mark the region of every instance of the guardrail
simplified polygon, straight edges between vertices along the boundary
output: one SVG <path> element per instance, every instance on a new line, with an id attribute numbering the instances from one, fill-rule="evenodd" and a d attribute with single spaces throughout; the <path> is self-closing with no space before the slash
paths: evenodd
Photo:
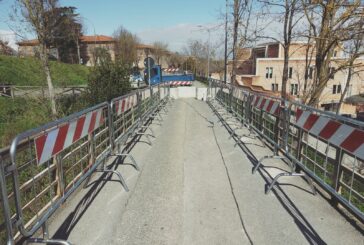
<path id="1" fill-rule="evenodd" d="M 106 164 L 106 160 L 111 157 L 122 158 L 129 157 L 135 169 L 140 169 L 132 156 L 122 151 L 122 146 L 132 137 L 144 133 L 150 123 L 157 117 L 161 120 L 159 112 L 169 100 L 169 88 L 162 84 L 141 90 L 134 91 L 126 95 L 114 99 L 109 103 L 105 102 L 32 130 L 19 134 L 13 141 L 11 147 L 0 151 L 0 194 L 1 198 L 0 217 L 0 243 L 14 244 L 15 240 L 21 239 L 31 243 L 70 244 L 68 241 L 49 239 L 47 228 L 47 221 L 50 217 L 83 182 L 88 180 L 94 172 L 102 172 L 116 175 L 127 192 L 128 188 L 121 174 Z M 42 227 L 43 233 L 43 238 L 32 238 Z"/>
<path id="2" fill-rule="evenodd" d="M 217 100 L 225 111 L 220 110 L 209 101 L 210 105 L 228 127 L 231 134 L 239 143 L 245 140 L 235 132 L 244 125 L 251 129 L 251 134 L 244 137 L 258 137 L 274 150 L 274 154 L 260 159 L 251 172 L 255 173 L 265 159 L 284 159 L 290 166 L 291 171 L 278 174 L 266 188 L 266 194 L 270 191 L 279 178 L 283 176 L 305 176 L 315 195 L 316 193 L 312 179 L 331 195 L 333 199 L 343 205 L 360 220 L 364 221 L 364 123 L 317 109 L 298 103 L 245 90 L 240 87 L 230 85 L 211 78 L 210 83 L 211 98 Z M 239 121 L 239 125 L 227 122 L 232 117 Z"/>

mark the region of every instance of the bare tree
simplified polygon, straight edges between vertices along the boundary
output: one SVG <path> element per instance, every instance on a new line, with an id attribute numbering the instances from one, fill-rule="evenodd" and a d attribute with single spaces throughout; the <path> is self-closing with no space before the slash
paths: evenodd
<path id="1" fill-rule="evenodd" d="M 138 60 L 137 50 L 137 46 L 139 42 L 139 38 L 123 27 L 122 26 L 118 28 L 118 30 L 114 32 L 114 37 L 116 41 L 115 51 L 116 59 L 117 59 L 132 66 L 135 61 Z"/>
<path id="2" fill-rule="evenodd" d="M 360 52 L 355 55 L 336 64 L 337 66 L 333 68 L 333 59 L 335 49 L 340 48 L 344 43 L 353 39 L 359 33 L 363 32 L 362 26 L 359 26 L 363 15 L 363 11 L 360 0 L 349 1 L 345 0 L 329 0 L 325 1 L 321 0 L 317 1 L 301 0 L 304 12 L 307 20 L 312 30 L 312 38 L 315 44 L 315 70 L 313 82 L 311 88 L 307 93 L 308 96 L 307 103 L 312 106 L 317 106 L 321 95 L 329 79 L 337 72 L 345 69 L 349 67 L 353 59 L 355 59 L 363 53 Z"/>
<path id="3" fill-rule="evenodd" d="M 207 65 L 208 51 L 208 45 L 210 45 L 206 42 L 203 42 L 199 40 L 189 40 L 187 45 L 183 48 L 183 52 L 185 56 L 194 57 L 196 64 L 196 73 L 200 75 L 204 74 L 207 78 L 208 77 L 206 63 Z M 214 53 L 210 53 L 210 57 L 212 58 Z"/>
<path id="4" fill-rule="evenodd" d="M 234 83 L 236 78 L 236 73 L 237 59 L 238 49 L 246 46 L 249 40 L 248 36 L 249 32 L 248 32 L 250 24 L 251 16 L 252 14 L 253 0 L 234 0 L 233 9 L 233 29 L 232 34 L 233 38 L 232 49 L 232 67 L 231 82 Z M 238 30 L 241 29 L 241 33 L 240 30 Z"/>
<path id="5" fill-rule="evenodd" d="M 56 9 L 58 5 L 58 0 L 17 0 L 17 4 L 18 3 L 25 21 L 29 24 L 31 28 L 35 33 L 39 42 L 40 50 L 40 57 L 44 72 L 46 77 L 49 93 L 51 104 L 51 108 L 53 116 L 57 116 L 57 112 L 56 105 L 54 89 L 52 81 L 48 57 L 49 53 L 48 47 L 49 43 L 52 38 L 52 29 L 54 28 L 53 24 L 58 22 L 54 20 L 54 16 L 48 13 L 52 13 L 54 9 Z"/>
<path id="6" fill-rule="evenodd" d="M 283 66 L 281 87 L 281 97 L 285 99 L 287 98 L 287 89 L 288 73 L 290 54 L 290 48 L 293 40 L 296 36 L 296 28 L 302 18 L 301 11 L 301 5 L 299 0 L 272 0 L 268 1 L 264 0 L 258 0 L 265 6 L 265 11 L 264 15 L 269 16 L 276 21 L 282 24 L 282 32 L 279 33 L 279 37 L 267 36 L 258 36 L 261 38 L 265 38 L 272 39 L 276 41 L 282 46 L 283 50 L 283 58 L 284 56 Z"/>
<path id="7" fill-rule="evenodd" d="M 336 114 L 339 114 L 343 101 L 348 91 L 352 77 L 352 76 L 361 72 L 364 70 L 364 64 L 360 63 L 355 64 L 355 62 L 360 55 L 361 55 L 364 44 L 364 32 L 358 32 L 354 37 L 354 38 L 347 47 L 349 55 L 348 61 L 347 74 L 345 86 L 343 91 L 341 94 L 340 98 L 339 103 L 336 110 Z M 363 28 L 364 20 L 364 18 L 361 18 L 361 23 L 357 23 L 359 28 Z"/>
<path id="8" fill-rule="evenodd" d="M 155 57 L 157 64 L 160 64 L 163 57 L 165 57 L 168 52 L 168 44 L 166 43 L 160 42 L 158 41 L 153 43 L 152 55 Z"/>

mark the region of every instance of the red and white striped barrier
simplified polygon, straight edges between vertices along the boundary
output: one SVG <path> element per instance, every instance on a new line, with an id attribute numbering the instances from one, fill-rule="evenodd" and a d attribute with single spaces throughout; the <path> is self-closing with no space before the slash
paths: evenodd
<path id="1" fill-rule="evenodd" d="M 310 133 L 321 138 L 338 147 L 340 147 L 349 152 L 360 159 L 364 160 L 364 131 L 357 129 L 324 116 L 320 116 L 309 111 L 304 111 L 300 109 L 297 109 L 296 116 L 296 125 L 299 127 L 304 129 Z"/>
<path id="2" fill-rule="evenodd" d="M 280 111 L 279 101 L 276 101 L 259 96 L 255 95 L 252 101 L 252 105 L 255 107 L 260 109 L 273 115 L 278 116 Z"/>
<path id="3" fill-rule="evenodd" d="M 103 109 L 98 109 L 98 110 L 90 112 L 71 122 L 62 125 L 49 131 L 38 137 L 34 139 L 36 151 L 37 159 L 39 165 L 46 162 L 58 153 L 62 151 L 80 139 L 91 133 L 100 127 L 105 122 L 103 114 Z"/>
<path id="4" fill-rule="evenodd" d="M 170 86 L 192 86 L 192 82 L 190 81 L 170 81 Z"/>
<path id="5" fill-rule="evenodd" d="M 119 116 L 126 111 L 136 106 L 137 104 L 137 94 L 134 94 L 114 102 L 115 108 L 115 109 L 117 116 Z"/>

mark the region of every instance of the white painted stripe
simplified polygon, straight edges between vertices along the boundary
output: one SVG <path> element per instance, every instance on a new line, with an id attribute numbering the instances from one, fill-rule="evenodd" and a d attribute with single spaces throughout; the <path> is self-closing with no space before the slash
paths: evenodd
<path id="1" fill-rule="evenodd" d="M 97 114 L 95 124 L 94 130 L 96 130 L 100 125 L 100 121 L 102 116 L 102 112 L 103 110 L 101 109 L 97 111 Z"/>
<path id="2" fill-rule="evenodd" d="M 363 160 L 364 160 L 364 144 L 361 145 L 361 146 L 357 148 L 354 152 L 354 155 Z"/>
<path id="3" fill-rule="evenodd" d="M 310 130 L 309 132 L 317 136 L 320 134 L 320 133 L 324 128 L 330 120 L 330 119 L 326 117 L 320 116 L 319 118 Z"/>
<path id="4" fill-rule="evenodd" d="M 265 103 L 263 107 L 263 110 L 266 111 L 267 111 L 267 108 L 269 104 L 271 101 L 272 100 L 266 99 Z"/>
<path id="5" fill-rule="evenodd" d="M 41 156 L 39 160 L 39 164 L 41 164 L 45 162 L 51 158 L 56 139 L 58 135 L 59 128 L 56 128 L 48 133 Z"/>
<path id="6" fill-rule="evenodd" d="M 271 108 L 270 113 L 273 114 L 274 114 L 279 106 L 279 102 L 274 102 Z"/>
<path id="7" fill-rule="evenodd" d="M 64 149 L 69 146 L 72 145 L 73 141 L 74 134 L 76 129 L 77 121 L 77 120 L 74 121 L 69 124 L 69 126 L 67 134 L 64 145 L 63 149 Z"/>
<path id="8" fill-rule="evenodd" d="M 354 131 L 354 128 L 344 124 L 342 124 L 331 137 L 329 140 L 329 141 L 338 146 L 340 146 L 343 141 Z"/>
<path id="9" fill-rule="evenodd" d="M 261 103 L 262 103 L 263 97 L 260 97 L 258 102 L 257 107 L 260 107 Z"/>
<path id="10" fill-rule="evenodd" d="M 89 128 L 91 120 L 92 114 L 92 112 L 91 112 L 87 113 L 87 114 L 85 118 L 85 120 L 82 131 L 81 135 L 80 139 L 81 138 L 87 135 L 88 133 Z"/>
<path id="11" fill-rule="evenodd" d="M 297 123 L 298 126 L 302 128 L 310 114 L 312 114 L 308 111 L 303 111 L 303 112 Z"/>

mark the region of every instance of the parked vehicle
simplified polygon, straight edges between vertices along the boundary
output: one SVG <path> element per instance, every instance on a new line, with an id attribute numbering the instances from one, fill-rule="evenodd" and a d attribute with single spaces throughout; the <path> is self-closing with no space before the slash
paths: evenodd
<path id="1" fill-rule="evenodd" d="M 146 85 L 141 75 L 139 74 L 132 74 L 134 75 L 130 75 L 130 79 L 129 80 L 131 84 L 131 87 L 134 88 L 138 88 L 146 86 Z"/>
<path id="2" fill-rule="evenodd" d="M 151 70 L 150 72 L 151 76 L 150 83 L 151 81 L 151 85 L 158 84 L 162 82 L 169 82 L 173 85 L 180 86 L 190 86 L 192 85 L 192 81 L 194 81 L 194 75 L 192 74 L 188 74 L 184 73 L 178 74 L 162 75 L 161 67 L 159 66 L 154 66 Z M 148 76 L 147 74 L 147 70 L 144 71 L 145 76 L 146 80 Z M 148 81 L 145 82 L 148 84 Z"/>

